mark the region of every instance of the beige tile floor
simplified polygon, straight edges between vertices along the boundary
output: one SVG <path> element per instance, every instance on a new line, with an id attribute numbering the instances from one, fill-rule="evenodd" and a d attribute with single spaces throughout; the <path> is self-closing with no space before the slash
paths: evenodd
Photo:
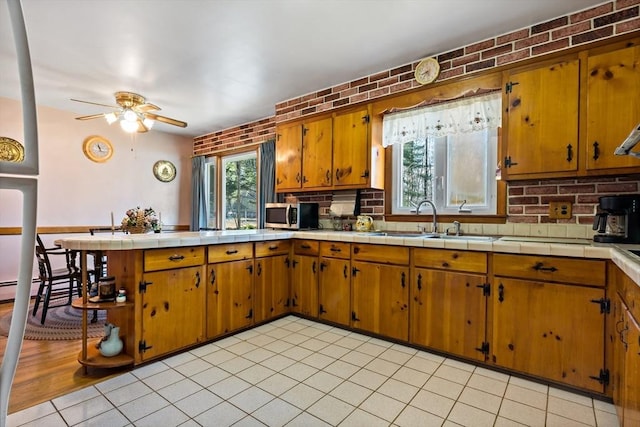
<path id="1" fill-rule="evenodd" d="M 614 407 L 608 403 L 400 345 L 292 316 L 289 316 L 211 344 L 139 368 L 114 378 L 8 416 L 8 426 L 216 426 L 413 426 L 618 426 Z"/>

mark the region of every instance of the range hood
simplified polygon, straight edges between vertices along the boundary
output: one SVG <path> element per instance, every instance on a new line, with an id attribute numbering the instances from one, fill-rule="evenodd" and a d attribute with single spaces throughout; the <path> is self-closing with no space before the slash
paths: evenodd
<path id="1" fill-rule="evenodd" d="M 629 155 L 640 158 L 640 152 L 632 152 L 631 150 L 634 146 L 640 142 L 640 124 L 633 129 L 629 135 L 620 146 L 615 149 L 614 154 L 617 155 Z"/>

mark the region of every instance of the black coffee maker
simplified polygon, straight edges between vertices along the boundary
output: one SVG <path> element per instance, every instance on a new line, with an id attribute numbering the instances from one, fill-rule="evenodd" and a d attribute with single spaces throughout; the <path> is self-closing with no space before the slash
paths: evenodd
<path id="1" fill-rule="evenodd" d="M 598 212 L 595 217 L 593 226 L 593 230 L 597 230 L 598 234 L 594 235 L 594 241 L 606 243 L 640 243 L 640 195 L 622 195 L 618 196 L 607 196 L 599 198 Z"/>

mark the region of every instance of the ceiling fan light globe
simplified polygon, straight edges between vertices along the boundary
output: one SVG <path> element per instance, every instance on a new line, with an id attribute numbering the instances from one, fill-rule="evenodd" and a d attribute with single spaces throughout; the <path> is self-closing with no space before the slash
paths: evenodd
<path id="1" fill-rule="evenodd" d="M 111 112 L 113 113 L 107 113 L 104 115 L 106 120 L 108 123 L 110 125 L 116 121 L 118 120 L 118 118 L 115 113 Z"/>
<path id="2" fill-rule="evenodd" d="M 130 122 L 134 123 L 137 121 L 138 117 L 136 113 L 132 110 L 128 109 L 124 112 L 123 116 L 124 120 Z"/>
<path id="3" fill-rule="evenodd" d="M 120 120 L 120 125 L 122 129 L 123 130 L 128 133 L 132 133 L 137 131 L 138 127 L 138 123 L 134 121 L 135 122 L 133 122 L 126 120 Z"/>
<path id="4" fill-rule="evenodd" d="M 147 129 L 151 129 L 153 126 L 154 122 L 155 121 L 147 118 L 146 117 L 143 121 L 144 125 Z"/>

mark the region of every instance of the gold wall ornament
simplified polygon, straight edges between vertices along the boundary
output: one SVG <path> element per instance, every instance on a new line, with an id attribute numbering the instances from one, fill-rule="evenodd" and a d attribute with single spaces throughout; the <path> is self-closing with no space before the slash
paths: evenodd
<path id="1" fill-rule="evenodd" d="M 9 162 L 20 163 L 24 161 L 24 146 L 20 143 L 12 138 L 6 137 L 0 137 L 0 161 L 5 161 Z"/>
<path id="2" fill-rule="evenodd" d="M 158 160 L 153 166 L 153 172 L 155 176 L 159 181 L 166 182 L 170 182 L 175 178 L 176 174 L 176 169 L 175 165 L 171 162 L 167 160 Z"/>

